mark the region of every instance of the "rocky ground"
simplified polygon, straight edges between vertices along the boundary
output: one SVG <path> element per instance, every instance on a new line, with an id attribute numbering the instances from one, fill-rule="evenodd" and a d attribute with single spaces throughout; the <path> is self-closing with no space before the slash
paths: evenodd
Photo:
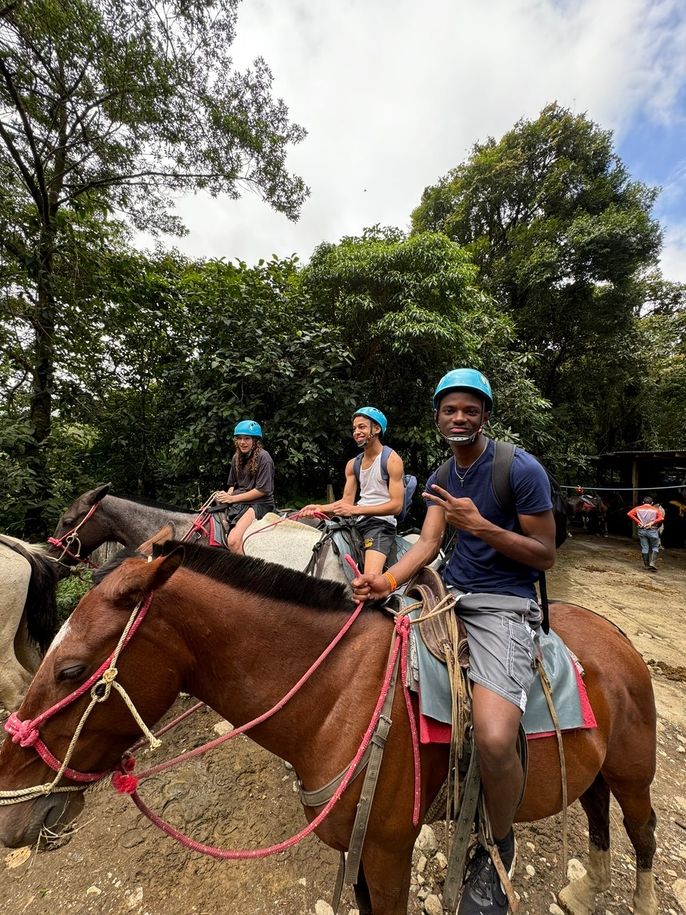
<path id="1" fill-rule="evenodd" d="M 96 913 L 100 915 L 205 915 L 247 913 L 254 915 L 327 915 L 338 856 L 312 837 L 285 854 L 260 861 L 223 863 L 198 856 L 166 838 L 142 818 L 130 801 L 104 786 L 91 792 L 76 832 L 66 845 L 38 855 L 31 849 L 0 853 L 0 913 L 34 915 Z M 585 604 L 609 617 L 627 632 L 652 669 L 659 715 L 659 764 L 653 801 L 659 818 L 656 872 L 661 915 L 680 915 L 686 911 L 686 614 L 685 554 L 675 551 L 660 558 L 660 571 L 654 576 L 641 569 L 637 546 L 623 540 L 574 537 L 561 551 L 548 588 L 551 595 Z M 273 844 L 297 831 L 304 824 L 291 777 L 282 763 L 242 737 L 184 767 L 146 782 L 145 795 L 154 808 L 200 840 L 227 847 L 244 848 Z M 518 828 L 519 862 L 514 884 L 521 900 L 520 915 L 559 913 L 554 893 L 565 883 L 561 870 L 561 817 Z M 445 856 L 443 829 L 440 824 L 424 831 L 416 847 L 409 913 L 440 915 Z M 633 860 L 617 806 L 612 805 L 613 887 L 600 901 L 596 915 L 624 915 L 632 910 Z M 204 742 L 221 723 L 216 714 L 206 710 L 186 722 L 167 740 L 164 752 L 172 754 Z M 586 854 L 585 818 L 577 803 L 569 811 L 571 872 L 578 875 Z M 354 913 L 352 899 L 346 899 L 343 915 Z M 179 710 L 191 701 L 179 699 Z"/>

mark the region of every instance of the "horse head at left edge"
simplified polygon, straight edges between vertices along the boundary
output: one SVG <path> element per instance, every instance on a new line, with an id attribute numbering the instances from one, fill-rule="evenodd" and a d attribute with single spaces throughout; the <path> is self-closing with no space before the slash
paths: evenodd
<path id="1" fill-rule="evenodd" d="M 125 627 L 144 597 L 167 582 L 182 561 L 182 548 L 172 554 L 150 562 L 132 558 L 84 597 L 55 637 L 17 713 L 5 725 L 8 735 L 0 751 L 0 842 L 9 847 L 33 844 L 48 832 L 61 830 L 78 816 L 83 806 L 83 789 L 111 771 L 141 732 L 125 703 L 120 701 L 91 702 L 98 689 L 98 681 L 71 700 L 112 655 Z M 126 662 L 117 679 L 133 700 L 143 721 L 154 724 L 173 703 L 181 687 L 183 663 L 179 662 L 177 677 L 149 663 L 157 642 L 164 639 L 167 650 L 183 652 L 181 644 L 156 607 L 146 624 L 126 648 Z M 61 763 L 68 757 L 70 742 L 89 704 L 93 705 L 87 724 L 68 759 L 68 766 L 57 785 L 52 785 Z"/>

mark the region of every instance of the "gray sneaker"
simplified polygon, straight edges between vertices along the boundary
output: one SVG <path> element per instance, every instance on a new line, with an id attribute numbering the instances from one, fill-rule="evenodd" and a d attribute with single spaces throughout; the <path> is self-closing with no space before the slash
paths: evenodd
<path id="1" fill-rule="evenodd" d="M 469 863 L 457 915 L 506 915 L 508 908 L 508 901 L 493 863 L 488 852 L 482 845 L 478 843 Z M 501 858 L 509 877 L 513 875 L 516 856 L 516 848 L 513 831 L 503 843 L 499 843 Z"/>

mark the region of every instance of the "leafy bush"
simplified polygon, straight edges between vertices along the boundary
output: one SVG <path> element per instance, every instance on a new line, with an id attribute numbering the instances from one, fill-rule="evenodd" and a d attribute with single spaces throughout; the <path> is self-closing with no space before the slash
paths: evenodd
<path id="1" fill-rule="evenodd" d="M 59 582 L 57 588 L 57 593 L 56 598 L 57 602 L 58 620 L 61 625 L 71 614 L 81 599 L 88 591 L 92 584 L 92 576 L 90 571 L 86 571 L 77 576 L 73 575 Z"/>

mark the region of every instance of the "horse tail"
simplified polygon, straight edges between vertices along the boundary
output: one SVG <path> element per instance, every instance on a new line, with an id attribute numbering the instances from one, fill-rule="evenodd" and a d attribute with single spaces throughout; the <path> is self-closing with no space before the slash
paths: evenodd
<path id="1" fill-rule="evenodd" d="M 37 552 L 25 548 L 13 541 L 0 538 L 4 544 L 27 560 L 31 568 L 31 575 L 28 587 L 24 610 L 29 637 L 36 643 L 43 654 L 48 648 L 56 632 L 57 622 L 56 588 L 58 576 L 58 566 L 53 560 Z"/>

